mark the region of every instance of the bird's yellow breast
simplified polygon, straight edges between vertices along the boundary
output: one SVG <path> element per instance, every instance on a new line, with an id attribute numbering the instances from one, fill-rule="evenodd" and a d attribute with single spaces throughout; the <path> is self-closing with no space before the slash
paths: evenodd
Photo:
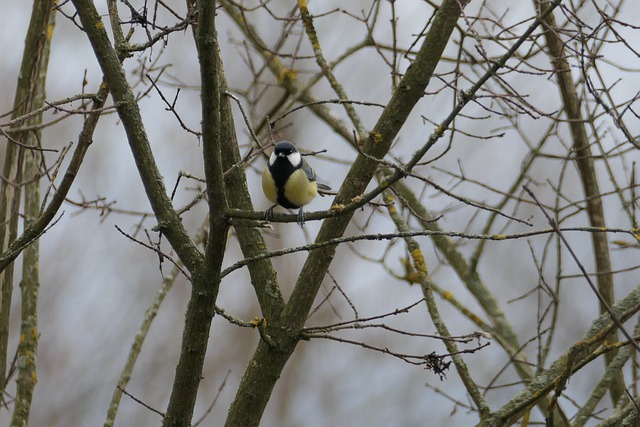
<path id="1" fill-rule="evenodd" d="M 309 180 L 306 173 L 302 169 L 298 169 L 293 172 L 285 183 L 284 194 L 285 197 L 288 201 L 297 206 L 302 206 L 311 202 L 317 194 L 317 182 Z"/>
<path id="2" fill-rule="evenodd" d="M 263 191 L 268 200 L 273 203 L 277 203 L 277 190 L 275 182 L 270 172 L 266 166 L 262 174 L 262 185 Z"/>
<path id="3" fill-rule="evenodd" d="M 311 202 L 317 194 L 317 182 L 309 180 L 307 173 L 302 169 L 298 169 L 293 172 L 286 181 L 283 189 L 279 190 L 273 177 L 268 168 L 266 166 L 262 175 L 262 185 L 263 191 L 268 200 L 288 208 L 298 208 Z M 286 202 L 281 199 L 279 201 L 279 195 L 285 198 Z"/>

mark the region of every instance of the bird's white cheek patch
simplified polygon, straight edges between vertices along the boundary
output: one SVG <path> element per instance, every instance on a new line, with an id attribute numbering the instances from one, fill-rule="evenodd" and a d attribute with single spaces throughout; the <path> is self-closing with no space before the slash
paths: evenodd
<path id="1" fill-rule="evenodd" d="M 287 157 L 289 161 L 293 166 L 297 166 L 301 163 L 302 159 L 300 153 L 298 152 L 294 152 L 290 154 Z"/>
<path id="2" fill-rule="evenodd" d="M 277 155 L 273 152 L 270 157 L 269 161 L 269 165 L 273 165 L 275 162 L 277 158 Z"/>

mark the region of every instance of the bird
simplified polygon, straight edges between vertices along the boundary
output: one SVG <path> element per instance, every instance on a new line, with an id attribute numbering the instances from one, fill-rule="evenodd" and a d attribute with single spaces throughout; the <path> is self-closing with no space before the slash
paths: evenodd
<path id="1" fill-rule="evenodd" d="M 266 198 L 274 204 L 265 212 L 265 220 L 269 220 L 274 208 L 278 205 L 288 209 L 299 209 L 297 217 L 298 224 L 304 226 L 304 217 L 303 206 L 311 202 L 318 193 L 318 190 L 329 191 L 330 187 L 317 183 L 316 174 L 291 142 L 287 141 L 281 141 L 276 144 L 262 175 L 262 187 Z"/>

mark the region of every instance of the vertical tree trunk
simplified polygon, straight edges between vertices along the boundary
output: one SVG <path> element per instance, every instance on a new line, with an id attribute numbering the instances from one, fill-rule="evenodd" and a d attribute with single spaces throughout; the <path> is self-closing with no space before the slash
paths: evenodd
<path id="1" fill-rule="evenodd" d="M 545 37 L 551 62 L 553 66 L 558 83 L 572 138 L 575 152 L 575 159 L 584 191 L 586 208 L 590 226 L 597 228 L 605 228 L 606 224 L 601 196 L 590 143 L 581 109 L 581 102 L 571 74 L 571 68 L 567 60 L 563 42 L 558 35 L 558 28 L 553 14 L 549 14 L 544 21 Z M 598 289 L 607 305 L 612 306 L 615 301 L 608 237 L 606 233 L 591 233 L 596 267 L 596 274 Z M 614 405 L 625 393 L 624 380 L 621 371 L 609 389 Z M 616 356 L 616 350 L 605 353 L 605 361 L 608 365 Z M 617 333 L 613 332 L 606 340 L 611 343 L 619 341 Z M 537 3 L 539 10 L 544 10 L 548 5 L 547 0 Z M 601 303 L 600 314 L 608 312 Z"/>
<path id="2" fill-rule="evenodd" d="M 16 239 L 23 180 L 30 182 L 25 187 L 25 225 L 39 214 L 40 204 L 38 172 L 41 164 L 41 153 L 37 149 L 33 150 L 26 147 L 37 147 L 40 140 L 40 130 L 18 130 L 23 126 L 40 124 L 42 119 L 40 115 L 23 122 L 16 124 L 9 133 L 10 140 L 7 146 L 3 175 L 5 179 L 0 182 L 0 250 L 4 251 Z M 12 118 L 17 118 L 44 105 L 45 86 L 53 24 L 53 12 L 54 0 L 35 0 L 27 34 L 14 103 Z M 34 243 L 26 252 L 23 264 L 22 295 L 22 323 L 19 353 L 18 387 L 12 421 L 12 425 L 27 425 L 33 390 L 36 382 L 35 361 L 37 346 L 38 244 Z M 0 386 L 4 389 L 8 383 L 7 372 L 8 332 L 13 285 L 13 264 L 0 274 Z"/>

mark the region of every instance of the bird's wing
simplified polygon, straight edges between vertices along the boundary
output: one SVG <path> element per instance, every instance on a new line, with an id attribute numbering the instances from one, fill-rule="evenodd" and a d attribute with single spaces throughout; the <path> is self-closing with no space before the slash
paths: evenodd
<path id="1" fill-rule="evenodd" d="M 316 175 L 314 171 L 309 165 L 306 161 L 303 160 L 301 168 L 305 173 L 306 174 L 309 181 L 316 181 Z"/>

